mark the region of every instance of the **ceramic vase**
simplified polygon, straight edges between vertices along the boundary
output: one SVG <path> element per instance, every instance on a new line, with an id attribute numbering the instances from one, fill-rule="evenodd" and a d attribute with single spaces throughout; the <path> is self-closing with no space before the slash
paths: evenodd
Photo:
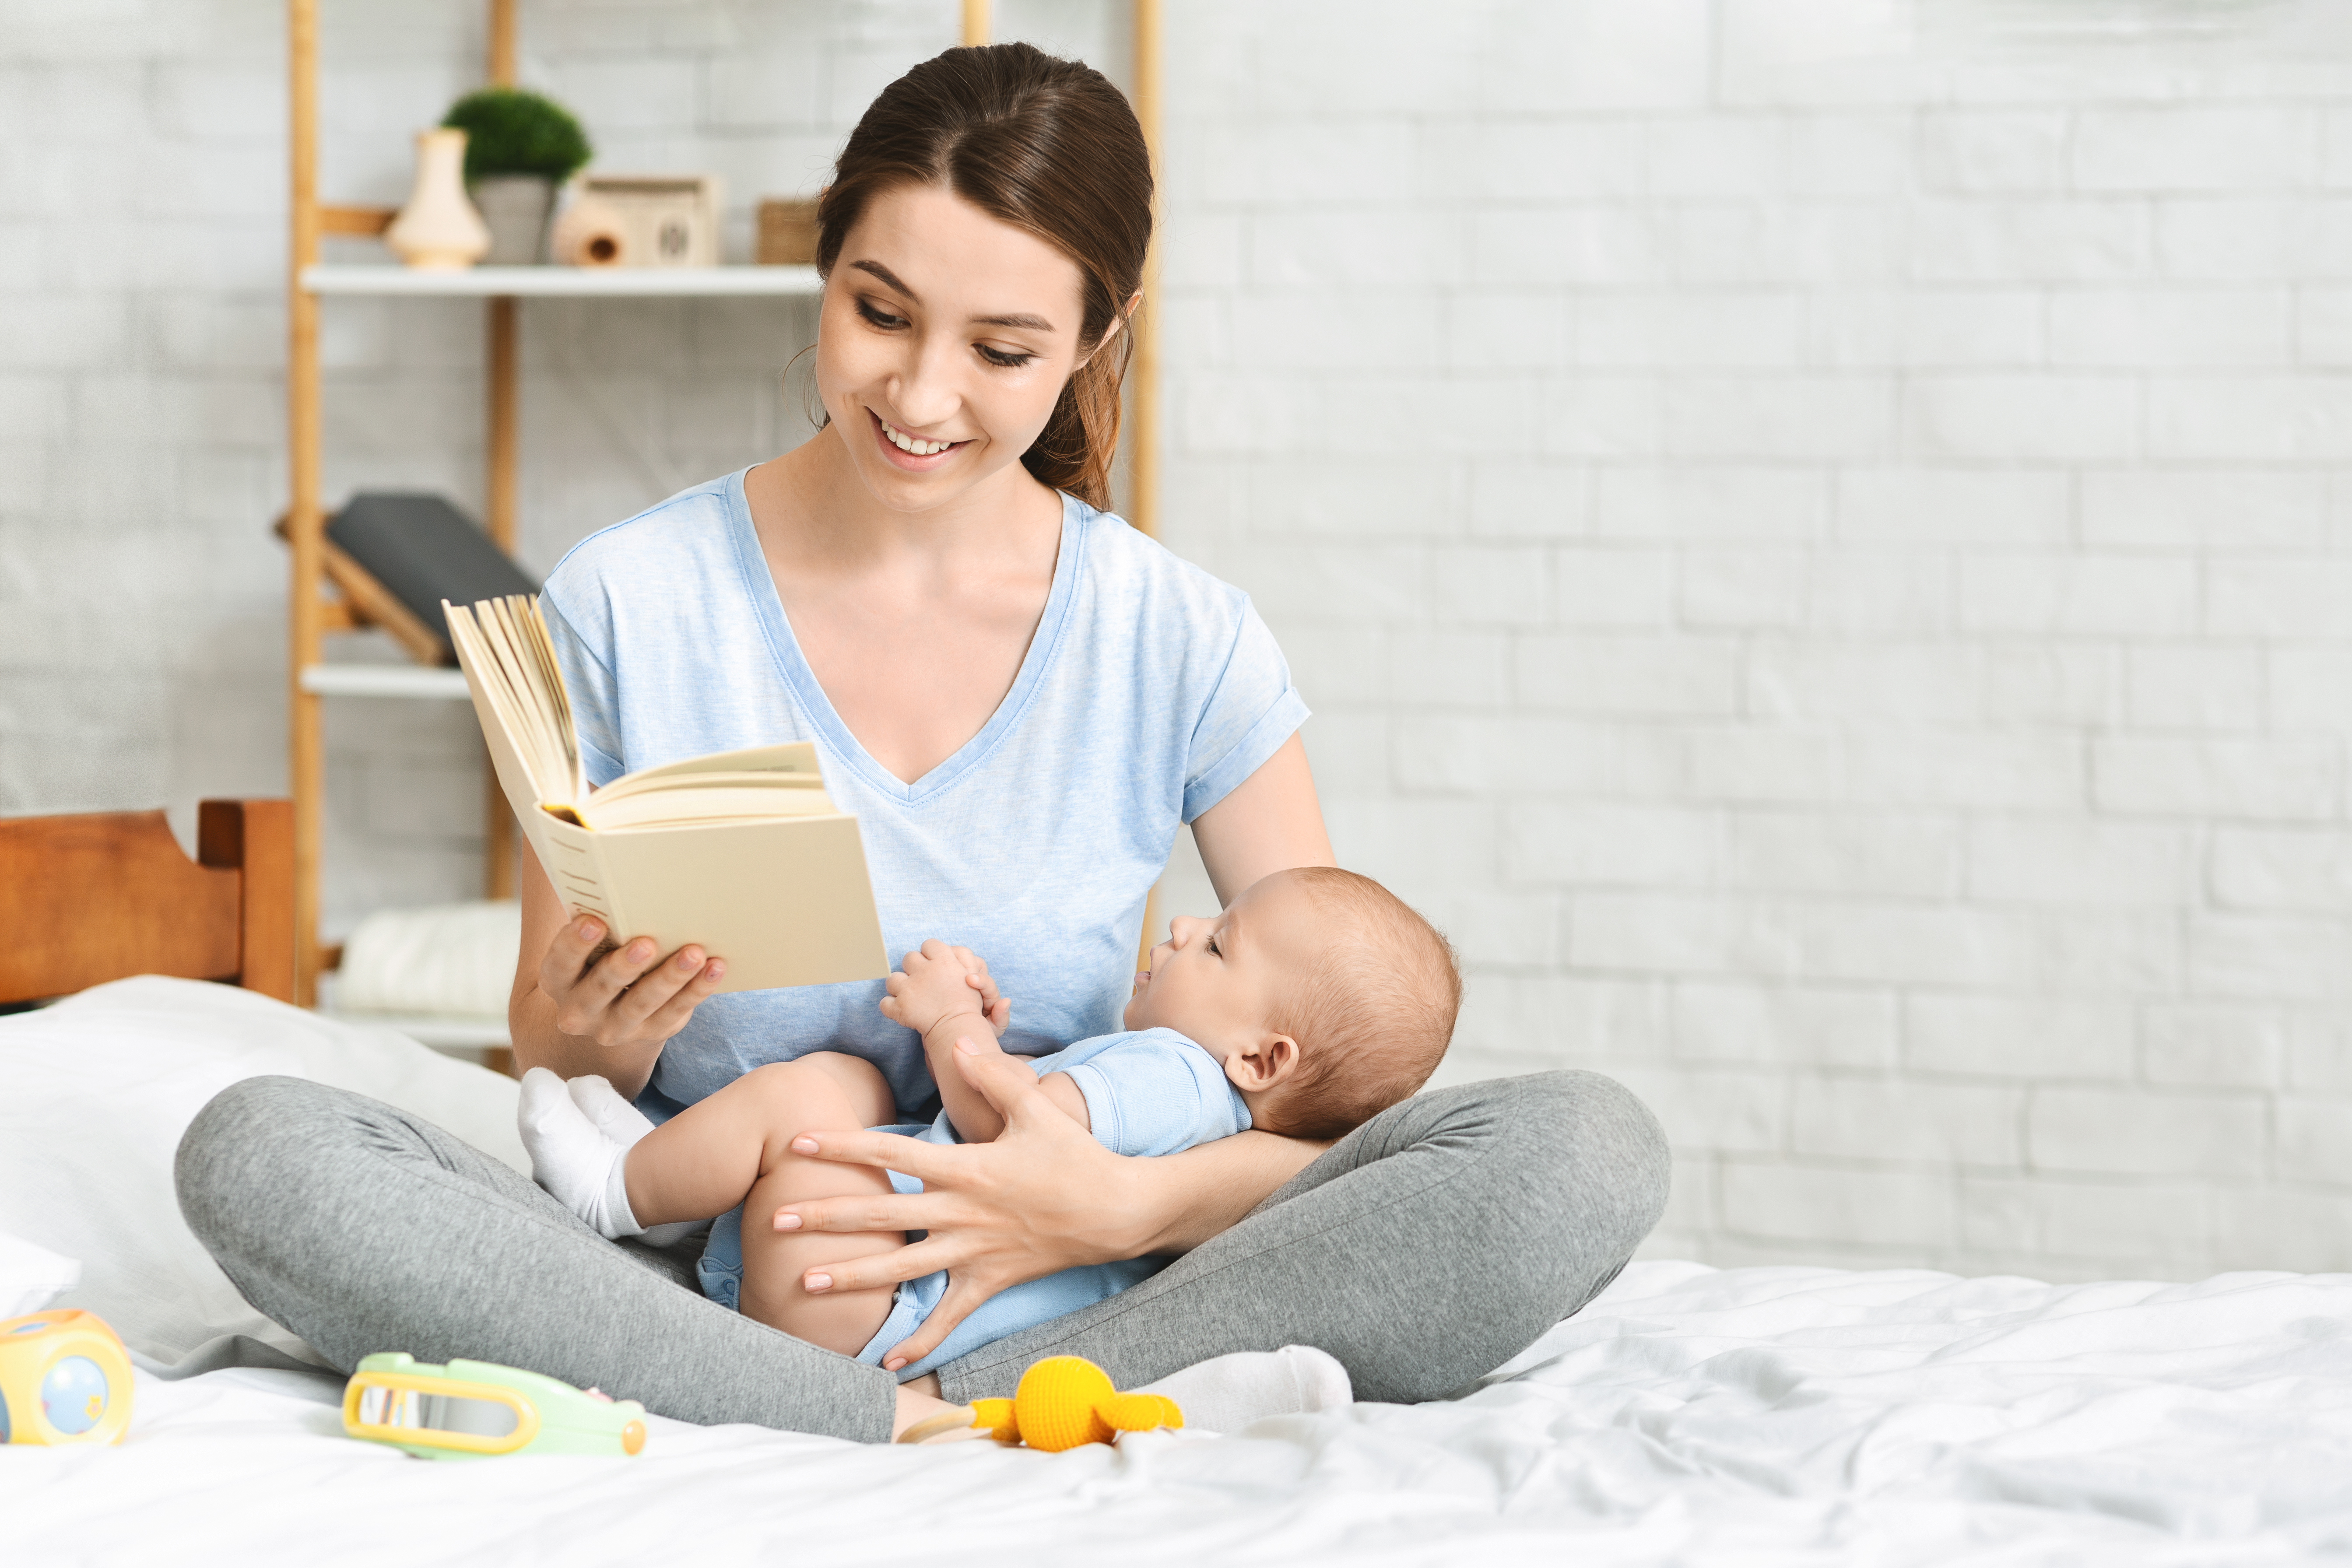
<path id="1" fill-rule="evenodd" d="M 490 234 L 466 195 L 462 176 L 467 132 L 443 128 L 418 132 L 415 180 L 410 197 L 385 234 L 386 243 L 406 266 L 419 269 L 458 270 L 471 267 L 490 249 Z"/>
<path id="2" fill-rule="evenodd" d="M 533 265 L 545 260 L 545 245 L 554 195 L 553 184 L 542 176 L 525 174 L 488 175 L 472 182 L 467 193 L 487 226 L 491 238 L 485 264 L 496 266 Z"/>

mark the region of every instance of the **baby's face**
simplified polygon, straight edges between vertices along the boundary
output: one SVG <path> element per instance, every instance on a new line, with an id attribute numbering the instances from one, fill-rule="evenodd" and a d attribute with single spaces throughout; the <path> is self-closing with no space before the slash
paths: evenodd
<path id="1" fill-rule="evenodd" d="M 1171 921 L 1170 940 L 1152 948 L 1150 970 L 1139 977 L 1123 1019 L 1128 1030 L 1170 1027 L 1199 1043 L 1221 1060 L 1268 1034 L 1278 998 L 1309 967 L 1314 921 L 1312 903 L 1293 882 L 1277 875 L 1253 885 L 1213 918 L 1178 917 Z"/>

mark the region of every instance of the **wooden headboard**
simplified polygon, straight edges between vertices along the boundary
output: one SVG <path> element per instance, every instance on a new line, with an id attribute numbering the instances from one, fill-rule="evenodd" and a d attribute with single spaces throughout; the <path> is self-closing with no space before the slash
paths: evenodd
<path id="1" fill-rule="evenodd" d="M 149 973 L 227 982 L 291 1002 L 293 994 L 293 851 L 291 803 L 281 800 L 213 800 L 199 806 L 197 860 L 191 862 L 180 849 L 161 810 L 0 819 L 0 1005 L 56 996 L 114 979 Z"/>

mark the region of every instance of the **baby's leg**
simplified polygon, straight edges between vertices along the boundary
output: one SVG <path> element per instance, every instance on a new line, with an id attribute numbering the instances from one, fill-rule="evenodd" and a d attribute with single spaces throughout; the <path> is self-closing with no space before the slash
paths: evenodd
<path id="1" fill-rule="evenodd" d="M 743 1202 L 741 1312 L 804 1341 L 851 1356 L 858 1352 L 879 1329 L 893 1302 L 890 1289 L 810 1296 L 799 1283 L 809 1268 L 904 1247 L 904 1233 L 776 1233 L 771 1220 L 776 1207 L 806 1199 L 889 1193 L 889 1182 L 882 1171 L 810 1159 L 790 1152 L 789 1142 L 803 1131 L 852 1130 L 886 1122 L 896 1113 L 880 1073 L 864 1060 L 826 1051 L 755 1069 L 672 1119 L 633 1148 L 625 1173 L 630 1208 L 641 1225 L 709 1216 Z"/>

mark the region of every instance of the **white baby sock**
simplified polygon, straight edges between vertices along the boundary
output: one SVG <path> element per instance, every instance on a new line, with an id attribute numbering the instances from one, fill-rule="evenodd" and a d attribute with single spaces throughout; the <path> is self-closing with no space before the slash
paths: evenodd
<path id="1" fill-rule="evenodd" d="M 1231 1434 L 1268 1416 L 1336 1409 L 1352 1404 L 1352 1388 L 1347 1370 L 1334 1358 L 1319 1349 L 1291 1344 L 1275 1352 L 1241 1352 L 1211 1359 L 1174 1373 L 1140 1390 L 1171 1397 L 1184 1412 L 1185 1430 Z"/>
<path id="2" fill-rule="evenodd" d="M 653 1131 L 655 1124 L 627 1099 L 619 1095 L 607 1079 L 598 1075 L 568 1079 L 565 1088 L 573 1103 L 604 1135 L 627 1149 Z"/>
<path id="3" fill-rule="evenodd" d="M 629 1145 L 611 1137 L 577 1105 L 564 1080 L 547 1068 L 534 1067 L 521 1080 L 518 1130 L 532 1162 L 533 1179 L 579 1217 L 608 1239 L 640 1234 L 641 1230 L 628 1205 L 623 1170 Z M 593 1080 L 613 1093 L 600 1079 Z"/>
<path id="4" fill-rule="evenodd" d="M 569 1079 L 565 1087 L 572 1102 L 601 1134 L 620 1146 L 624 1153 L 654 1130 L 656 1124 L 599 1075 Z M 644 1228 L 640 1234 L 648 1246 L 667 1247 L 703 1228 L 709 1221 L 690 1220 L 667 1223 Z M 622 1192 L 623 1213 L 626 1213 L 625 1184 Z"/>

